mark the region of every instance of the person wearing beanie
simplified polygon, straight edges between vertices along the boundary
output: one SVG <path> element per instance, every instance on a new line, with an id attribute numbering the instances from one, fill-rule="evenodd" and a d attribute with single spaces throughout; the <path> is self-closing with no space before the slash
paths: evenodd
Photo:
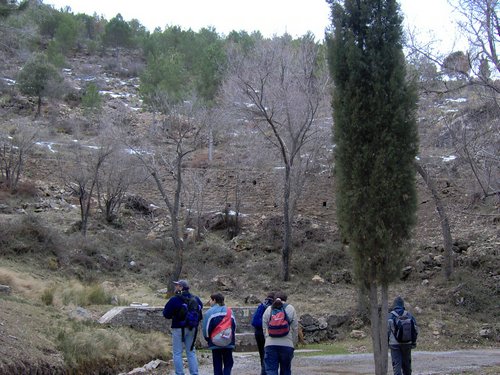
<path id="1" fill-rule="evenodd" d="M 392 366 L 394 375 L 411 375 L 411 349 L 416 347 L 416 339 L 418 332 L 418 327 L 415 319 L 405 308 L 403 297 L 397 296 L 394 301 L 392 310 L 389 314 L 388 321 L 388 342 L 391 353 Z M 399 342 L 396 336 L 396 328 L 399 321 L 405 321 L 408 325 L 408 331 L 410 334 L 410 340 L 400 341 Z"/>

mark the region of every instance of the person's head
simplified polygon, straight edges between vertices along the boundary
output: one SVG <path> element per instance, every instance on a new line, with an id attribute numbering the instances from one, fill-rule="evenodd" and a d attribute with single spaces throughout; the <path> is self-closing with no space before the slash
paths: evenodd
<path id="1" fill-rule="evenodd" d="M 220 293 L 215 293 L 210 296 L 211 300 L 211 304 L 213 304 L 215 303 L 221 306 L 225 305 L 224 304 L 224 296 Z"/>
<path id="2" fill-rule="evenodd" d="M 181 280 L 183 279 L 176 281 L 174 281 L 175 287 L 175 292 L 180 292 L 189 290 L 189 284 L 187 280 Z"/>
<path id="3" fill-rule="evenodd" d="M 404 309 L 404 301 L 402 297 L 401 296 L 397 296 L 394 300 L 393 304 L 393 308 L 397 308 L 398 307 Z"/>
<path id="4" fill-rule="evenodd" d="M 265 299 L 265 302 L 268 304 L 272 304 L 274 301 L 275 297 L 275 293 L 276 292 L 272 291 L 268 293 Z"/>
<path id="5" fill-rule="evenodd" d="M 288 301 L 287 300 L 287 294 L 281 291 L 279 291 L 275 293 L 275 298 L 273 304 L 272 303 L 273 308 L 277 308 L 282 306 L 284 302 Z"/>

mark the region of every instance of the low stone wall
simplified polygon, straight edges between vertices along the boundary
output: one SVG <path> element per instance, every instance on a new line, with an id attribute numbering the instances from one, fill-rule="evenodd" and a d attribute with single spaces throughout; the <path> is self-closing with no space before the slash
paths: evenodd
<path id="1" fill-rule="evenodd" d="M 136 306 L 123 306 L 113 308 L 99 319 L 99 323 L 117 326 L 127 326 L 140 331 L 157 331 L 166 333 L 170 333 L 170 327 L 171 321 L 164 318 L 162 314 L 163 307 Z M 346 315 L 333 315 L 326 317 L 317 319 L 308 314 L 303 314 L 298 321 L 302 331 L 301 338 L 305 343 L 321 342 L 327 340 L 334 340 L 338 337 L 340 327 L 349 325 L 350 316 Z M 232 307 L 237 322 L 236 343 L 237 350 L 244 351 L 256 350 L 256 343 L 254 337 L 254 330 L 251 324 L 251 318 L 256 308 L 254 307 Z M 197 346 L 206 346 L 206 342 L 199 332 Z"/>
<path id="2" fill-rule="evenodd" d="M 119 306 L 112 309 L 105 314 L 99 319 L 99 323 L 117 326 L 126 326 L 141 331 L 158 331 L 166 333 L 170 333 L 170 321 L 166 320 L 162 315 L 163 307 L 123 306 Z"/>
<path id="3" fill-rule="evenodd" d="M 170 327 L 171 321 L 164 318 L 162 314 L 163 307 L 135 306 L 122 306 L 113 308 L 99 319 L 99 323 L 120 326 L 127 326 L 142 331 L 148 331 L 152 330 L 161 332 L 170 333 Z M 256 308 L 250 307 L 232 307 L 237 323 L 237 333 L 244 333 L 253 332 L 253 328 L 251 325 L 251 317 Z"/>
<path id="4" fill-rule="evenodd" d="M 105 314 L 99 319 L 99 323 L 115 326 L 126 326 L 141 331 L 157 331 L 166 333 L 170 333 L 170 329 L 171 321 L 164 318 L 162 314 L 163 307 L 135 306 L 120 306 L 112 309 Z M 232 307 L 237 322 L 236 341 L 236 347 L 242 350 L 252 350 L 256 349 L 256 344 L 253 333 L 254 331 L 251 325 L 251 317 L 256 308 L 252 307 Z M 198 344 L 202 346 L 206 346 L 206 342 L 200 333 L 198 335 Z"/>

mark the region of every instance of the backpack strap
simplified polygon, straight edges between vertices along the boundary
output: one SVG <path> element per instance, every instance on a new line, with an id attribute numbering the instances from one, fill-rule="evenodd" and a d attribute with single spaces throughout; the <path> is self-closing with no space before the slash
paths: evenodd
<path id="1" fill-rule="evenodd" d="M 286 307 L 289 305 L 285 303 L 284 302 L 282 307 L 285 315 L 286 322 L 287 321 L 290 325 L 290 320 L 286 311 Z"/>
<path id="2" fill-rule="evenodd" d="M 197 336 L 198 331 L 198 327 L 194 327 L 194 334 L 192 343 L 190 349 L 190 351 L 193 351 L 195 344 Z M 198 297 L 193 295 L 192 297 L 197 303 L 197 308 L 199 314 L 200 312 L 200 306 L 198 302 Z M 182 331 L 184 337 L 184 328 L 182 328 Z M 184 338 L 183 336 L 183 340 L 184 342 Z M 189 309 L 189 306 L 188 307 Z"/>

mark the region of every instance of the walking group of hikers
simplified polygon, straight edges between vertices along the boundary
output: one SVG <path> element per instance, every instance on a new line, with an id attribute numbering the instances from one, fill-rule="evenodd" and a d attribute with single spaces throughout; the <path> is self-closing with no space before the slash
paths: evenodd
<path id="1" fill-rule="evenodd" d="M 212 353 L 212 358 L 214 375 L 230 375 L 234 364 L 233 353 L 235 346 L 236 320 L 231 308 L 225 305 L 224 296 L 220 293 L 211 294 L 209 303 L 211 307 L 202 315 L 203 304 L 199 297 L 191 294 L 188 280 L 175 281 L 175 294 L 166 304 L 163 310 L 164 317 L 171 320 L 173 362 L 176 375 L 184 375 L 183 353 L 185 349 L 190 375 L 198 375 L 198 364 L 194 347 L 198 330 L 198 323 L 202 323 L 201 331 Z M 295 348 L 298 341 L 298 317 L 294 307 L 287 303 L 287 295 L 283 292 L 270 292 L 252 315 L 252 325 L 255 330 L 255 336 L 260 358 L 260 375 L 292 375 L 291 367 Z M 388 318 L 388 339 L 394 375 L 411 375 L 411 349 L 415 347 L 418 330 L 415 319 L 404 307 L 404 302 L 401 297 L 397 297 Z"/>

